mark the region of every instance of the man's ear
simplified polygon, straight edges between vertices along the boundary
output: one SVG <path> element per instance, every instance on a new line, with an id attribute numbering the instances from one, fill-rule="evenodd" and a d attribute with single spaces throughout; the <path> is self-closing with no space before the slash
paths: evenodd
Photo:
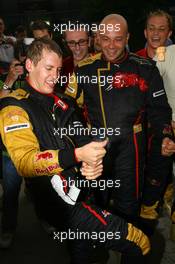
<path id="1" fill-rule="evenodd" d="M 127 45 L 129 40 L 130 37 L 130 33 L 127 33 Z"/>
<path id="2" fill-rule="evenodd" d="M 168 38 L 170 38 L 172 34 L 172 31 L 169 31 Z"/>
<path id="3" fill-rule="evenodd" d="M 90 47 L 91 46 L 92 38 L 91 36 L 88 36 L 88 47 Z"/>
<path id="4" fill-rule="evenodd" d="M 144 34 L 146 40 L 147 38 L 147 31 L 148 30 L 144 29 Z"/>
<path id="5" fill-rule="evenodd" d="M 27 58 L 25 64 L 25 66 L 28 72 L 31 72 L 33 67 L 33 61 L 32 63 L 31 59 Z"/>

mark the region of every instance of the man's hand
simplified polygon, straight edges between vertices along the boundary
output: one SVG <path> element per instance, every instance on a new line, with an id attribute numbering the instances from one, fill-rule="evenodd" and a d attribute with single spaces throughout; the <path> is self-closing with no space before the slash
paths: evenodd
<path id="1" fill-rule="evenodd" d="M 0 98 L 2 98 L 8 95 L 10 92 L 11 91 L 7 90 L 2 89 L 1 91 L 0 89 Z"/>
<path id="2" fill-rule="evenodd" d="M 171 123 L 173 129 L 175 129 L 175 121 L 173 119 Z"/>
<path id="3" fill-rule="evenodd" d="M 175 121 L 173 119 L 171 123 L 172 126 L 174 135 L 175 135 Z"/>
<path id="4" fill-rule="evenodd" d="M 18 78 L 18 77 L 24 73 L 24 69 L 23 66 L 19 65 L 20 63 L 20 61 L 16 60 L 15 60 L 11 63 L 8 74 L 5 81 L 4 82 L 10 89 L 14 83 Z"/>
<path id="5" fill-rule="evenodd" d="M 175 154 L 175 144 L 173 140 L 172 142 L 172 140 L 168 138 L 164 138 L 162 142 L 162 147 L 161 152 L 163 156 L 171 156 L 174 152 Z"/>
<path id="6" fill-rule="evenodd" d="M 5 41 L 7 44 L 11 44 L 13 47 L 15 44 L 15 42 L 12 38 L 8 37 L 5 39 Z"/>
<path id="7" fill-rule="evenodd" d="M 75 154 L 78 160 L 78 161 L 82 161 L 86 162 L 89 166 L 94 166 L 98 165 L 102 158 L 105 156 L 106 152 L 105 147 L 108 142 L 108 140 L 103 140 L 105 141 L 97 142 L 92 142 L 83 146 L 84 147 L 76 148 L 75 150 Z"/>
<path id="8" fill-rule="evenodd" d="M 93 180 L 99 177 L 100 176 L 101 176 L 103 169 L 102 158 L 96 166 L 91 166 L 84 162 L 83 161 L 82 166 L 80 170 L 82 175 L 85 176 L 86 179 L 89 180 Z"/>

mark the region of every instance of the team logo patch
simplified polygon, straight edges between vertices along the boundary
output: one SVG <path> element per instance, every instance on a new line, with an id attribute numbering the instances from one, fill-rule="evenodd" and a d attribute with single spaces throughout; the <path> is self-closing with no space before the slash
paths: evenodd
<path id="1" fill-rule="evenodd" d="M 48 160 L 53 159 L 53 154 L 50 152 L 45 152 L 43 153 L 37 154 L 37 156 L 36 161 L 43 160 Z"/>
<path id="2" fill-rule="evenodd" d="M 117 72 L 113 78 L 113 81 L 112 86 L 117 89 L 120 89 L 130 87 L 137 86 L 141 92 L 146 92 L 148 90 L 148 86 L 146 81 L 137 74 L 121 72 Z"/>
<path id="3" fill-rule="evenodd" d="M 4 127 L 4 132 L 6 133 L 18 130 L 25 129 L 30 127 L 30 124 L 28 123 L 21 123 L 19 124 L 15 124 L 7 126 Z"/>
<path id="4" fill-rule="evenodd" d="M 55 170 L 58 170 L 60 168 L 58 164 L 59 163 L 54 163 L 56 164 L 53 164 L 45 168 L 36 168 L 35 170 L 38 176 L 39 175 L 47 174 Z"/>

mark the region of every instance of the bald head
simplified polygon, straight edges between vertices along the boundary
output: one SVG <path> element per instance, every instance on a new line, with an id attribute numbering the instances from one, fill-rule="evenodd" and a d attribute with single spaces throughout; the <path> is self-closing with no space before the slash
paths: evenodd
<path id="1" fill-rule="evenodd" d="M 121 59 L 125 54 L 125 48 L 128 43 L 129 36 L 128 31 L 128 27 L 127 22 L 124 17 L 118 14 L 111 14 L 103 18 L 100 24 L 98 34 L 99 42 L 103 55 L 107 61 L 114 62 Z"/>
<path id="2" fill-rule="evenodd" d="M 128 25 L 126 19 L 122 16 L 118 14 L 112 14 L 105 16 L 101 22 L 100 25 L 104 25 L 98 28 L 102 29 L 104 27 L 106 32 L 106 30 L 111 30 L 112 32 L 112 29 L 116 31 L 119 31 L 121 27 L 127 34 L 128 32 Z M 103 33 L 101 29 L 100 32 L 101 34 L 104 33 L 104 31 Z"/>

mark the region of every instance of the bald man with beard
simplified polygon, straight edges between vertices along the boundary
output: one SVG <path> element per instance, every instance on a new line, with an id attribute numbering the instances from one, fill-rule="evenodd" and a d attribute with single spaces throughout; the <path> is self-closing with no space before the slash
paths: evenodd
<path id="1" fill-rule="evenodd" d="M 107 154 L 104 161 L 104 174 L 103 176 L 107 183 L 112 181 L 113 185 L 108 187 L 101 195 L 100 202 L 109 196 L 113 203 L 112 210 L 115 214 L 122 216 L 130 222 L 137 224 L 140 212 L 141 197 L 143 184 L 143 172 L 145 161 L 145 141 L 144 120 L 146 115 L 150 123 L 159 144 L 162 155 L 166 156 L 171 155 L 174 150 L 175 145 L 172 140 L 171 123 L 171 110 L 168 104 L 161 77 L 155 63 L 147 59 L 141 58 L 134 54 L 129 53 L 125 48 L 128 43 L 129 36 L 127 22 L 124 17 L 118 14 L 112 14 L 105 17 L 102 21 L 99 27 L 99 42 L 102 52 L 94 56 L 79 63 L 66 89 L 66 93 L 75 99 L 84 112 L 88 123 L 93 133 L 95 127 L 97 132 L 94 135 L 98 140 L 108 136 L 109 141 L 107 149 Z M 122 254 L 121 264 L 140 263 L 146 263 L 145 257 L 137 258 Z M 114 185 L 118 181 L 120 182 L 120 186 Z M 106 132 L 101 134 L 102 129 Z"/>

